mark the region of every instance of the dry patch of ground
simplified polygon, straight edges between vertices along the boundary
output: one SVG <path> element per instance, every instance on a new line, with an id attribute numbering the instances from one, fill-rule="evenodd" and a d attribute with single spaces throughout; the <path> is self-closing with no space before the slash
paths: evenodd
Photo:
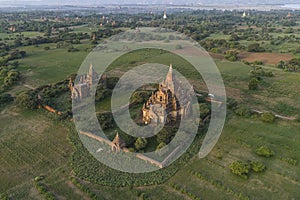
<path id="1" fill-rule="evenodd" d="M 265 62 L 263 63 L 270 65 L 275 65 L 279 63 L 281 61 L 288 61 L 292 59 L 294 55 L 290 54 L 270 53 L 260 53 L 244 52 L 240 54 L 239 57 L 242 61 L 243 60 L 250 62 L 259 61 Z"/>

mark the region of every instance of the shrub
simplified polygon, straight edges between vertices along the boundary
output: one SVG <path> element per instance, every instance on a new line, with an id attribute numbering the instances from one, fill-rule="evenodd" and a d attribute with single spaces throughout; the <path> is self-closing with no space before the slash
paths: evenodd
<path id="1" fill-rule="evenodd" d="M 257 90 L 258 88 L 258 79 L 256 78 L 251 78 L 248 85 L 249 90 Z"/>
<path id="2" fill-rule="evenodd" d="M 250 163 L 251 167 L 251 168 L 253 171 L 259 173 L 257 172 L 262 172 L 266 170 L 266 166 L 260 162 L 258 161 L 253 161 Z"/>
<path id="3" fill-rule="evenodd" d="M 238 116 L 250 117 L 252 113 L 250 109 L 247 107 L 243 105 L 238 105 L 235 110 L 234 109 L 235 114 L 240 115 Z"/>
<path id="4" fill-rule="evenodd" d="M 230 61 L 237 61 L 238 60 L 238 56 L 239 52 L 235 50 L 230 50 L 228 51 L 227 51 L 225 55 L 225 59 L 229 60 Z"/>
<path id="5" fill-rule="evenodd" d="M 97 114 L 97 117 L 99 122 L 102 129 L 105 130 L 109 128 L 112 128 L 114 123 L 112 113 L 110 112 L 104 112 L 106 113 L 101 113 Z"/>
<path id="6" fill-rule="evenodd" d="M 233 109 L 233 110 L 237 108 L 238 104 L 238 102 L 234 99 L 230 99 L 232 98 L 228 99 L 227 104 L 228 109 Z"/>
<path id="7" fill-rule="evenodd" d="M 1 94 L 0 97 L 0 103 L 2 104 L 10 102 L 14 100 L 14 98 L 9 94 Z"/>
<path id="8" fill-rule="evenodd" d="M 270 112 L 266 112 L 261 115 L 261 119 L 263 122 L 272 123 L 274 122 L 276 117 L 275 116 L 275 115 Z"/>
<path id="9" fill-rule="evenodd" d="M 267 158 L 271 157 L 275 155 L 274 151 L 272 151 L 269 147 L 265 146 L 260 146 L 262 147 L 257 148 L 255 151 L 256 154 L 260 156 L 267 157 Z"/>
<path id="10" fill-rule="evenodd" d="M 249 174 L 250 167 L 248 163 L 245 163 L 241 161 L 236 161 L 232 163 L 229 166 L 230 169 L 232 173 L 237 175 L 243 178 L 247 179 L 248 177 L 248 172 Z"/>
<path id="11" fill-rule="evenodd" d="M 280 156 L 280 160 L 287 162 L 288 164 L 296 166 L 298 162 L 296 159 L 281 157 Z"/>
<path id="12" fill-rule="evenodd" d="M 141 150 L 145 148 L 147 145 L 147 139 L 145 138 L 139 138 L 135 141 L 134 145 L 137 150 Z"/>

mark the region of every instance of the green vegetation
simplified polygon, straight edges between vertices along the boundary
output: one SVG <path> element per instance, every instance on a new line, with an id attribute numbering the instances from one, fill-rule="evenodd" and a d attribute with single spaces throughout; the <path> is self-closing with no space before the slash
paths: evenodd
<path id="1" fill-rule="evenodd" d="M 266 146 L 262 146 L 258 148 L 255 150 L 255 153 L 260 156 L 266 157 L 268 158 L 274 156 L 275 153 L 270 148 Z"/>
<path id="2" fill-rule="evenodd" d="M 248 90 L 257 90 L 258 88 L 258 84 L 259 80 L 258 82 L 257 78 L 251 78 L 249 82 L 248 88 L 250 89 Z"/>
<path id="3" fill-rule="evenodd" d="M 232 163 L 229 166 L 230 169 L 232 173 L 237 175 L 241 177 L 246 179 L 248 178 L 248 174 L 250 169 L 250 167 L 248 163 L 244 163 L 241 161 L 236 161 Z"/>
<path id="4" fill-rule="evenodd" d="M 266 170 L 266 166 L 260 162 L 258 161 L 251 161 L 250 166 L 251 164 L 251 169 L 255 172 L 262 172 Z"/>
<path id="5" fill-rule="evenodd" d="M 262 114 L 261 117 L 262 121 L 269 123 L 273 123 L 275 121 L 276 117 L 270 112 L 266 112 Z"/>
<path id="6" fill-rule="evenodd" d="M 250 17 L 242 18 L 238 11 L 195 11 L 172 14 L 168 15 L 168 20 L 162 21 L 160 15 L 152 14 L 144 14 L 142 18 L 139 14 L 107 14 L 108 24 L 102 15 L 88 13 L 77 17 L 71 10 L 64 13 L 48 11 L 9 13 L 1 13 L 0 42 L 0 100 L 1 108 L 0 122 L 1 150 L 0 199 L 127 199 L 287 199 L 299 199 L 300 172 L 299 168 L 300 152 L 299 120 L 300 80 L 299 67 L 299 12 L 295 11 L 290 19 L 286 18 L 286 11 L 272 11 L 268 12 L 252 11 Z M 212 53 L 224 79 L 229 100 L 228 105 L 229 111 L 223 133 L 215 148 L 205 159 L 198 159 L 197 154 L 203 138 L 202 132 L 207 125 L 201 126 L 195 141 L 186 153 L 168 167 L 152 173 L 142 174 L 132 174 L 116 171 L 100 163 L 82 146 L 75 128 L 70 121 L 70 98 L 66 77 L 75 73 L 87 54 L 103 39 L 129 28 L 134 28 L 138 25 L 162 27 L 167 27 L 186 34 L 199 42 L 207 50 Z M 135 52 L 131 52 L 116 60 L 108 69 L 117 72 L 124 72 L 135 66 L 148 62 L 168 65 L 171 64 L 194 84 L 196 89 L 203 91 L 207 89 L 203 83 L 199 83 L 200 78 L 187 62 L 169 52 L 152 49 L 146 49 Z M 119 77 L 110 77 L 107 82 L 107 88 L 99 87 L 96 96 L 98 117 L 100 124 L 106 131 L 109 137 L 113 138 L 114 124 L 110 111 L 110 94 Z M 130 151 L 147 151 L 163 148 L 174 137 L 174 132 L 164 128 L 155 138 L 133 138 L 118 130 L 120 135 L 131 147 Z M 138 111 L 149 94 L 138 90 L 132 96 L 132 100 L 135 104 L 130 110 L 133 119 L 137 119 L 139 115 Z M 199 106 L 202 119 L 210 114 L 210 103 L 203 103 L 206 96 L 202 96 Z M 63 113 L 63 117 L 37 108 L 41 104 L 48 104 Z M 286 116 L 291 119 L 276 120 L 273 113 Z M 158 41 L 171 43 L 174 38 L 154 38 Z M 254 84 L 256 90 L 249 90 L 252 78 L 259 86 Z M 148 36 L 141 33 L 138 39 L 149 40 Z M 252 110 L 267 111 L 260 116 Z M 175 46 L 178 51 L 182 50 L 183 46 Z M 245 180 L 233 175 L 232 172 L 246 179 Z M 16 31 L 10 30 L 15 25 Z"/>

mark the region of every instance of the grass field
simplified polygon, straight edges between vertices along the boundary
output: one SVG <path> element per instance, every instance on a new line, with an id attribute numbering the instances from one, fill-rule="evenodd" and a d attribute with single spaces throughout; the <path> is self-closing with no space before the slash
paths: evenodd
<path id="1" fill-rule="evenodd" d="M 20 34 L 24 36 L 25 38 L 27 37 L 31 38 L 32 37 L 42 36 L 45 34 L 40 32 L 35 32 L 31 31 L 33 32 L 28 32 L 14 33 L 8 34 L 4 33 L 0 33 L 0 39 L 4 40 L 5 38 L 14 39 L 19 37 L 20 35 Z"/>
<path id="2" fill-rule="evenodd" d="M 165 183 L 160 185 L 153 186 L 129 187 L 109 187 L 86 183 L 86 185 L 102 199 L 139 199 L 139 195 L 151 200 L 160 199 L 168 199 L 172 200 L 185 199 L 190 199 L 189 195 L 192 194 L 202 199 L 218 199 L 216 200 L 231 199 L 297 199 L 300 197 L 298 191 L 300 184 L 299 162 L 300 158 L 299 137 L 298 133 L 299 124 L 290 123 L 279 121 L 274 124 L 267 124 L 262 122 L 258 119 L 245 118 L 241 118 L 230 115 L 228 119 L 221 137 L 217 145 L 207 158 L 201 160 L 196 156 L 174 176 Z M 228 165 L 237 160 L 259 160 L 267 166 L 267 171 L 259 174 L 251 173 L 247 180 L 232 174 L 229 169 Z M 275 156 L 271 158 L 258 157 L 253 150 L 262 145 L 267 145 L 275 152 Z M 292 165 L 282 160 L 281 158 L 291 158 L 298 161 L 297 165 Z M 175 184 L 181 188 L 176 190 L 171 186 Z M 193 173 L 200 173 L 202 177 L 200 178 Z"/>
<path id="3" fill-rule="evenodd" d="M 133 187 L 111 187 L 93 184 L 83 180 L 82 183 L 96 194 L 101 199 L 168 199 L 172 200 L 191 199 L 191 194 L 203 199 L 300 199 L 299 189 L 300 185 L 300 139 L 299 130 L 300 124 L 295 122 L 278 120 L 273 124 L 262 123 L 258 118 L 241 118 L 229 113 L 225 127 L 219 142 L 207 158 L 201 160 L 196 156 L 165 183 L 160 185 Z M 33 179 L 37 176 L 42 175 L 46 176 L 43 181 L 58 199 L 92 199 L 70 182 L 68 177 L 72 174 L 72 167 L 68 163 L 73 150 L 68 137 L 68 129 L 59 123 L 53 121 L 45 112 L 21 110 L 14 105 L 9 105 L 1 110 L 0 119 L 0 159 L 0 194 L 7 194 L 15 199 L 43 199 L 44 197 L 35 189 Z M 274 71 L 275 76 L 270 78 L 264 77 L 260 84 L 258 91 L 248 91 L 249 71 L 253 68 L 240 62 L 232 62 L 215 60 L 224 80 L 228 96 L 237 100 L 252 108 L 271 111 L 278 113 L 292 116 L 300 113 L 299 103 L 300 99 L 300 74 L 283 72 L 279 69 L 267 66 L 263 68 Z M 56 49 L 56 44 L 45 44 L 38 47 L 32 46 L 19 48 L 27 52 L 27 57 L 20 61 L 20 68 L 24 77 L 22 84 L 34 87 L 63 80 L 72 73 L 76 73 L 81 63 L 89 52 L 85 51 L 91 47 L 88 41 L 82 41 L 82 44 L 73 46 L 81 50 L 70 54 L 66 49 Z M 157 50 L 152 57 L 142 52 L 136 53 L 134 57 L 130 54 L 114 62 L 111 68 L 127 71 L 130 67 L 147 62 L 154 63 L 163 60 L 164 64 L 175 63 L 175 69 L 183 66 L 182 70 L 190 78 L 196 79 L 193 70 L 189 69 L 184 61 L 167 53 L 161 54 Z M 267 166 L 267 171 L 260 174 L 251 173 L 248 181 L 232 174 L 227 166 L 235 160 L 259 160 Z M 261 145 L 267 145 L 275 152 L 275 156 L 271 158 L 263 158 L 256 155 L 254 150 Z M 106 111 L 110 106 L 109 98 L 97 105 L 97 111 Z M 294 165 L 290 164 L 282 158 L 292 159 L 298 162 Z M 76 27 L 73 31 L 88 31 L 86 27 Z M 212 37 L 223 38 L 221 34 Z M 194 175 L 195 172 L 200 173 L 201 177 Z M 51 48 L 47 51 L 43 48 L 47 46 Z M 13 90 L 20 90 L 17 85 Z M 287 106 L 282 106 L 284 102 Z M 174 184 L 179 187 L 174 188 Z"/>
<path id="4" fill-rule="evenodd" d="M 222 75 L 226 88 L 227 96 L 242 101 L 249 106 L 256 109 L 269 110 L 269 111 L 278 112 L 275 108 L 276 104 L 283 102 L 293 107 L 293 111 L 291 111 L 290 115 L 294 115 L 299 114 L 300 110 L 299 102 L 300 98 L 299 94 L 300 90 L 298 86 L 300 78 L 300 74 L 298 73 L 283 72 L 283 71 L 277 68 L 269 67 L 263 67 L 264 69 L 273 71 L 275 75 L 274 77 L 265 77 L 260 81 L 260 85 L 258 91 L 248 91 L 248 82 L 250 78 L 249 73 L 252 68 L 249 66 L 239 62 L 215 61 Z"/>
<path id="5" fill-rule="evenodd" d="M 32 85 L 34 87 L 45 84 L 53 83 L 64 79 L 68 76 L 77 72 L 79 68 L 81 63 L 85 58 L 88 55 L 89 51 L 84 50 L 91 47 L 87 41 L 83 41 L 83 43 L 78 45 L 73 46 L 81 50 L 77 52 L 67 52 L 67 49 L 63 48 L 61 49 L 57 49 L 55 44 L 47 44 L 41 45 L 37 47 L 33 46 L 19 48 L 27 52 L 27 55 L 24 59 L 20 60 L 21 67 L 20 68 L 24 74 L 25 78 L 24 84 Z M 47 51 L 43 48 L 47 46 L 51 48 Z"/>
<path id="6" fill-rule="evenodd" d="M 62 126 L 55 123 L 45 116 L 45 113 L 34 111 L 24 111 L 14 106 L 9 106 L 1 112 L 0 119 L 0 134 L 1 138 L 0 147 L 0 155 L 1 159 L 0 166 L 1 171 L 0 176 L 0 194 L 7 193 L 15 199 L 41 199 L 39 193 L 34 187 L 33 179 L 37 176 L 44 175 L 46 182 L 51 189 L 59 188 L 68 190 L 68 185 L 60 183 L 66 181 L 70 170 L 68 164 L 69 157 L 73 150 L 68 140 L 68 130 Z M 76 198 L 76 194 L 73 190 L 70 194 L 54 190 L 57 195 L 62 195 L 71 198 Z"/>

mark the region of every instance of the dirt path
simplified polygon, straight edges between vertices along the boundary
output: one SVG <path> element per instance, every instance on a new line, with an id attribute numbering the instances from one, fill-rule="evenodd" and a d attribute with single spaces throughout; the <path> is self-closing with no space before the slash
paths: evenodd
<path id="1" fill-rule="evenodd" d="M 25 84 L 23 86 L 33 90 L 37 89 L 32 86 Z"/>
<path id="2" fill-rule="evenodd" d="M 292 121 L 296 119 L 296 117 L 290 117 L 281 115 L 275 114 L 275 117 L 285 120 L 289 120 Z M 263 114 L 265 112 L 261 111 L 255 109 L 251 109 L 252 111 L 259 114 Z"/>

